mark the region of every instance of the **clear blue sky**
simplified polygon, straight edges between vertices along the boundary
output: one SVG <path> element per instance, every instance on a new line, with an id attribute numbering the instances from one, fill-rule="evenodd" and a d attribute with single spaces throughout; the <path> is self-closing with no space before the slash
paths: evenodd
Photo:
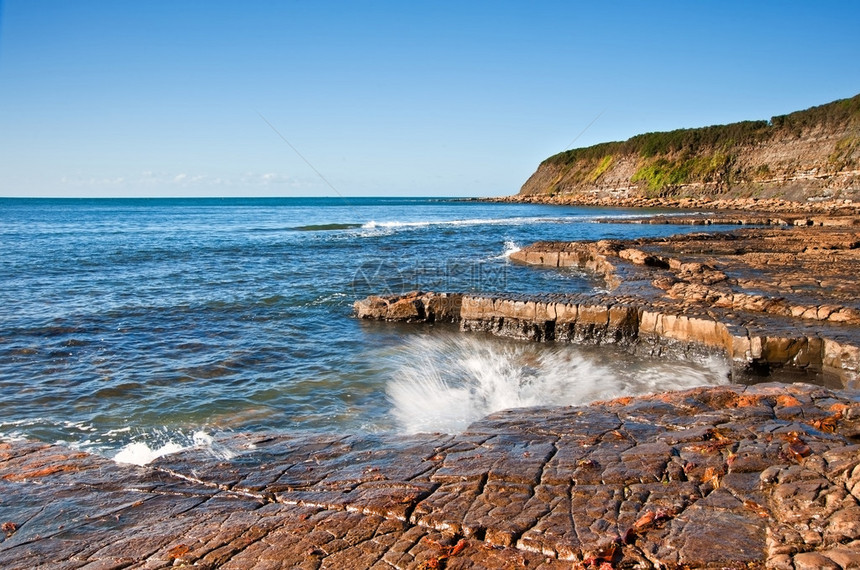
<path id="1" fill-rule="evenodd" d="M 222 196 L 332 196 L 334 191 L 259 117 L 262 113 L 342 195 L 505 195 L 515 193 L 543 158 L 565 149 L 600 114 L 573 146 L 627 138 L 637 133 L 769 117 L 860 93 L 860 2 L 446 2 L 349 2 L 89 1 L 11 0 L 0 5 L 0 196 Z"/>

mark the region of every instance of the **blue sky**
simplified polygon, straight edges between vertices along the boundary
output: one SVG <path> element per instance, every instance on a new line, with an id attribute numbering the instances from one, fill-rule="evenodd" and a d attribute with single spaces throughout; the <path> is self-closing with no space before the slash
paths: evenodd
<path id="1" fill-rule="evenodd" d="M 764 118 L 858 94 L 860 84 L 860 2 L 382 2 L 189 2 L 160 2 L 10 0 L 0 5 L 0 196 L 331 196 L 335 193 L 260 117 L 266 118 L 342 195 L 506 195 L 515 193 L 543 158 L 565 149 L 594 120 L 573 146 L 623 139 L 642 132 Z"/>

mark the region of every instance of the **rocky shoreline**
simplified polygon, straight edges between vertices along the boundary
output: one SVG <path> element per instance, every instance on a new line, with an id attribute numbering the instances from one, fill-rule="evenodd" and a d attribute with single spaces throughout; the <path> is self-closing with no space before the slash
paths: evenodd
<path id="1" fill-rule="evenodd" d="M 621 345 L 642 354 L 706 352 L 720 354 L 731 362 L 735 381 L 775 373 L 801 374 L 812 380 L 851 388 L 860 388 L 860 286 L 855 277 L 860 271 L 860 217 L 832 217 L 809 224 L 804 216 L 802 222 L 779 229 L 758 228 L 719 233 L 691 234 L 658 239 L 606 240 L 595 242 L 539 242 L 510 255 L 513 261 L 536 266 L 581 269 L 604 281 L 609 292 L 595 295 L 564 295 L 526 296 L 415 292 L 386 298 L 372 297 L 355 303 L 358 318 L 427 322 L 458 321 L 463 331 L 479 331 L 529 340 Z"/>
<path id="2" fill-rule="evenodd" d="M 252 569 L 295 568 L 665 568 L 856 568 L 860 563 L 860 393 L 801 384 L 761 384 L 706 388 L 598 403 L 587 406 L 506 411 L 490 415 L 459 435 L 235 435 L 210 448 L 190 449 L 139 468 L 54 445 L 20 441 L 0 444 L 0 567 L 8 569 L 55 568 L 158 568 L 177 567 Z"/>
<path id="3" fill-rule="evenodd" d="M 586 271 L 604 283 L 606 292 L 594 295 L 511 296 L 421 292 L 356 301 L 357 317 L 420 323 L 457 322 L 464 332 L 482 332 L 539 341 L 618 345 L 643 355 L 719 353 L 732 363 L 734 384 L 564 407 L 511 410 L 489 415 L 458 435 L 436 434 L 235 434 L 205 446 L 162 457 L 145 467 L 126 465 L 58 445 L 24 441 L 0 442 L 0 568 L 154 568 L 181 567 L 242 569 L 311 568 L 435 569 L 442 568 L 838 568 L 860 568 L 860 282 L 860 222 L 854 217 L 819 217 L 804 213 L 724 213 L 720 216 L 671 217 L 671 222 L 756 224 L 763 227 L 653 239 L 537 243 L 511 255 L 515 263 Z M 810 380 L 819 383 L 760 382 L 769 378 Z M 629 223 L 663 223 L 645 217 Z"/>
<path id="4" fill-rule="evenodd" d="M 483 201 L 505 203 L 524 203 L 592 207 L 655 209 L 703 210 L 718 216 L 733 212 L 740 215 L 755 216 L 781 214 L 832 216 L 853 216 L 860 215 L 860 203 L 849 199 L 834 200 L 830 199 L 800 201 L 775 198 L 712 197 L 707 196 L 687 197 L 675 197 L 669 196 L 652 198 L 623 191 L 611 191 L 595 193 L 519 194 L 510 196 L 482 199 Z"/>
<path id="5" fill-rule="evenodd" d="M 860 219 L 846 202 L 830 207 L 787 207 L 778 212 L 732 211 L 629 218 L 624 223 L 724 224 L 760 226 L 731 232 L 691 234 L 663 239 L 606 240 L 595 242 L 538 242 L 510 255 L 513 262 L 560 269 L 578 268 L 603 281 L 609 293 L 573 296 L 562 294 L 536 297 L 416 292 L 387 298 L 373 297 L 355 303 L 357 317 L 418 322 L 455 321 L 464 332 L 477 331 L 535 341 L 619 345 L 643 355 L 719 353 L 731 362 L 733 381 L 747 383 L 769 377 L 786 381 L 796 379 L 845 387 L 847 396 L 856 402 L 860 396 L 860 285 L 855 277 L 860 269 Z M 736 536 L 738 528 L 752 529 L 748 520 L 717 521 L 728 512 L 739 513 L 724 502 L 719 514 L 703 513 L 707 528 L 697 528 L 694 539 L 678 542 L 666 533 L 652 546 L 635 554 L 624 551 L 624 539 L 598 549 L 612 557 L 586 557 L 590 551 L 578 551 L 572 559 L 606 567 L 685 567 L 860 568 L 860 543 L 855 536 L 839 540 L 840 553 L 834 556 L 814 548 L 821 541 L 808 529 L 823 527 L 793 518 L 773 526 L 774 512 L 756 505 L 775 505 L 788 495 L 778 492 L 761 502 L 730 490 L 733 499 L 756 510 L 769 524 L 763 534 L 768 553 L 748 547 L 750 535 Z M 819 505 L 833 502 L 819 494 L 821 486 L 809 483 L 809 492 L 791 490 L 794 512 L 814 512 Z M 816 391 L 812 385 L 752 385 L 744 394 L 765 390 Z M 860 462 L 857 436 L 850 435 L 843 452 Z M 676 511 L 672 506 L 640 518 L 645 525 Z M 736 426 L 756 432 L 756 418 L 736 418 Z M 587 518 L 591 512 L 586 504 L 571 507 L 573 515 Z M 768 453 L 750 452 L 747 459 L 768 463 Z M 804 546 L 785 548 L 785 531 Z M 685 557 L 684 548 L 695 543 L 699 556 Z M 772 464 L 759 473 L 758 484 L 768 480 Z M 856 494 L 845 503 L 851 510 L 860 508 Z M 666 394 L 655 397 L 671 401 L 679 394 Z M 515 545 L 526 549 L 525 533 Z M 703 477 L 732 470 L 716 468 Z M 722 543 L 738 549 L 726 554 Z M 683 206 L 696 208 L 702 205 L 685 202 Z M 590 491 L 600 496 L 605 486 Z M 617 219 L 597 220 L 618 223 Z"/>

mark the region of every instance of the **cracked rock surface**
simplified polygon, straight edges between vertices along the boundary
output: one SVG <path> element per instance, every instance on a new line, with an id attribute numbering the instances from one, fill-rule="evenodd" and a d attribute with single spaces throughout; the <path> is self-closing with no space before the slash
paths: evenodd
<path id="1" fill-rule="evenodd" d="M 587 242 L 538 242 L 511 255 L 511 259 L 522 263 L 554 267 L 580 267 L 602 276 L 613 292 L 608 304 L 633 305 L 646 312 L 667 316 L 682 315 L 694 325 L 671 328 L 666 335 L 665 326 L 646 327 L 640 332 L 718 347 L 739 364 L 764 369 L 783 367 L 838 377 L 844 386 L 856 386 L 860 376 L 860 286 L 854 276 L 860 271 L 860 233 L 855 217 L 845 219 L 827 218 L 831 224 L 802 224 L 782 229 L 760 228 L 721 233 L 699 233 L 660 238 Z"/>
<path id="2" fill-rule="evenodd" d="M 667 567 L 856 568 L 860 563 L 860 391 L 772 383 L 705 388 L 563 408 L 536 408 L 498 412 L 474 424 L 463 434 L 290 436 L 243 433 L 218 442 L 221 458 L 208 449 L 194 449 L 161 458 L 147 467 L 121 465 L 101 457 L 37 442 L 0 443 L 0 568 L 162 568 L 185 565 L 201 568 L 498 568 Z"/>
<path id="3" fill-rule="evenodd" d="M 836 324 L 860 324 L 860 286 L 854 276 L 860 268 L 860 230 L 854 224 L 844 227 L 808 227 L 785 229 L 749 229 L 720 233 L 702 233 L 630 240 L 605 240 L 598 242 L 538 242 L 513 254 L 512 259 L 535 265 L 584 267 L 602 275 L 619 294 L 632 294 L 659 303 L 660 294 L 644 284 L 650 279 L 651 285 L 684 306 L 775 315 Z"/>

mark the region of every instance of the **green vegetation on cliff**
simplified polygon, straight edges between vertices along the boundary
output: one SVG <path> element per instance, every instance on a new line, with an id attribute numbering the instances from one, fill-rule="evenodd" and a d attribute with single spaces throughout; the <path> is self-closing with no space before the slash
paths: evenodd
<path id="1" fill-rule="evenodd" d="M 730 149 L 737 146 L 752 144 L 787 135 L 800 136 L 803 130 L 819 127 L 828 127 L 856 123 L 860 123 L 860 95 L 785 115 L 773 116 L 770 121 L 744 121 L 730 124 L 641 134 L 624 141 L 602 143 L 588 147 L 567 150 L 546 159 L 545 164 L 568 164 L 581 160 L 594 160 L 613 155 L 636 154 L 646 158 L 664 154 L 679 153 L 697 154 L 704 149 Z"/>
<path id="2" fill-rule="evenodd" d="M 734 160 L 733 155 L 722 153 L 704 154 L 672 161 L 665 158 L 659 158 L 652 162 L 648 162 L 638 169 L 631 179 L 631 182 L 645 181 L 647 185 L 646 195 L 653 197 L 659 196 L 664 189 L 695 181 L 711 183 L 729 182 L 731 177 L 731 167 Z"/>
<path id="3" fill-rule="evenodd" d="M 755 142 L 767 138 L 774 130 L 767 121 L 747 121 L 731 124 L 689 129 L 681 129 L 664 132 L 655 132 L 637 135 L 625 141 L 601 143 L 593 146 L 568 150 L 548 158 L 545 164 L 569 164 L 582 160 L 593 160 L 615 155 L 637 154 L 645 158 L 672 153 L 697 153 L 703 149 L 726 147 Z"/>
<path id="4" fill-rule="evenodd" d="M 730 124 L 641 134 L 624 141 L 610 142 L 565 151 L 548 158 L 540 166 L 555 171 L 554 182 L 540 192 L 568 191 L 597 184 L 603 175 L 623 159 L 635 161 L 635 173 L 628 179 L 633 184 L 639 183 L 646 195 L 653 197 L 668 194 L 679 186 L 694 183 L 708 184 L 713 188 L 726 188 L 737 182 L 766 178 L 772 173 L 768 164 L 761 164 L 743 172 L 735 167 L 740 153 L 750 148 L 800 139 L 817 130 L 828 132 L 842 132 L 855 127 L 860 131 L 860 94 L 853 97 L 784 115 L 774 116 L 768 121 L 744 121 Z M 828 162 L 831 167 L 842 169 L 855 166 L 852 157 L 860 144 L 860 136 L 851 135 L 840 141 L 830 154 Z"/>

